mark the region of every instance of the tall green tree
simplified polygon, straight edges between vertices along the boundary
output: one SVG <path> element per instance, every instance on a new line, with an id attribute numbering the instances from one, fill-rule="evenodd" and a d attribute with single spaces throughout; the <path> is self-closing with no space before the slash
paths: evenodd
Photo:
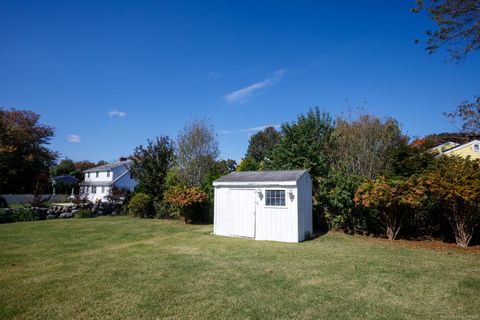
<path id="1" fill-rule="evenodd" d="M 50 176 L 52 177 L 66 175 L 74 176 L 78 178 L 79 172 L 75 165 L 75 162 L 69 159 L 63 159 L 58 164 L 51 168 L 50 172 Z M 72 187 L 72 185 L 59 182 L 55 182 L 55 189 L 56 193 L 69 193 Z"/>
<path id="2" fill-rule="evenodd" d="M 249 143 L 246 155 L 246 158 L 251 157 L 259 164 L 269 158 L 272 151 L 275 146 L 280 142 L 281 138 L 280 133 L 272 126 L 270 126 L 256 133 L 250 137 Z"/>
<path id="3" fill-rule="evenodd" d="M 402 143 L 392 150 L 389 156 L 392 160 L 389 172 L 388 172 L 390 176 L 399 177 L 409 177 L 421 173 L 429 168 L 434 164 L 435 154 L 411 144 L 404 144 Z"/>
<path id="4" fill-rule="evenodd" d="M 328 177 L 330 166 L 328 152 L 329 154 L 329 146 L 334 128 L 334 123 L 330 114 L 316 107 L 311 109 L 305 114 L 298 115 L 297 120 L 291 123 L 284 123 L 281 128 L 282 139 L 274 148 L 271 154 L 271 158 L 264 163 L 267 170 L 307 169 L 312 177 L 314 204 L 314 219 L 316 219 L 316 224 L 320 227 L 320 220 L 323 216 L 323 211 L 321 199 L 325 191 L 321 189 L 321 182 Z"/>
<path id="5" fill-rule="evenodd" d="M 213 222 L 214 200 L 214 194 L 213 181 L 234 171 L 237 166 L 236 161 L 231 159 L 224 160 L 216 161 L 210 169 L 208 173 L 202 182 L 201 186 L 201 190 L 207 194 L 207 199 L 205 203 L 206 207 L 204 212 L 209 215 L 202 217 L 204 221 Z"/>
<path id="6" fill-rule="evenodd" d="M 138 179 L 141 190 L 158 199 L 163 199 L 163 195 L 165 191 L 165 180 L 169 169 L 172 167 L 174 159 L 174 142 L 167 136 L 162 136 L 152 141 L 149 140 L 147 146 L 141 146 L 136 147 L 132 156 L 133 164 L 131 170 L 133 176 Z"/>
<path id="7" fill-rule="evenodd" d="M 209 170 L 207 175 L 202 182 L 201 189 L 205 191 L 209 195 L 209 199 L 213 201 L 213 181 L 236 170 L 236 161 L 231 159 L 216 161 L 213 166 Z"/>
<path id="8" fill-rule="evenodd" d="M 51 176 L 72 175 L 72 176 L 76 174 L 77 173 L 77 169 L 75 165 L 74 161 L 71 160 L 67 158 L 62 160 L 50 170 L 50 172 Z"/>
<path id="9" fill-rule="evenodd" d="M 320 200 L 323 204 L 325 208 L 325 217 L 329 228 L 342 229 L 345 231 L 358 231 L 366 228 L 366 222 L 360 214 L 357 214 L 354 200 L 354 195 L 362 180 L 361 178 L 355 176 L 347 175 L 333 167 L 326 178 L 321 180 L 321 184 L 320 189 L 324 191 Z"/>
<path id="10" fill-rule="evenodd" d="M 239 165 L 237 166 L 236 171 L 257 171 L 262 169 L 259 163 L 251 156 L 247 156 L 241 160 Z"/>
<path id="11" fill-rule="evenodd" d="M 58 155 L 48 148 L 50 141 L 54 134 L 53 128 L 40 122 L 40 115 L 28 110 L 21 110 L 0 108 L 0 193 L 37 193 L 44 192 L 48 184 L 49 169 Z"/>
<path id="12" fill-rule="evenodd" d="M 328 112 L 321 111 L 319 107 L 311 108 L 306 114 L 298 115 L 297 120 L 291 123 L 285 123 L 281 125 L 282 138 L 272 151 L 271 158 L 266 163 L 267 169 L 307 169 L 314 179 L 326 176 L 329 170 L 328 155 L 328 146 L 330 142 L 334 128 L 334 124 L 332 118 Z"/>

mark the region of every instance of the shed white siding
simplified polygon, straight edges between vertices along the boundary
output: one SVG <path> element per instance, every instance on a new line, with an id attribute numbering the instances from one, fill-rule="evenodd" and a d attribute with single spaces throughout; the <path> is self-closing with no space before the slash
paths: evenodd
<path id="1" fill-rule="evenodd" d="M 299 226 L 298 224 L 299 231 L 299 235 L 305 235 L 313 232 L 312 211 L 312 182 L 308 174 L 303 176 L 299 181 L 299 189 L 303 191 L 299 193 L 298 201 L 299 207 Z"/>
<path id="2" fill-rule="evenodd" d="M 288 242 L 296 242 L 303 241 L 307 232 L 312 232 L 312 192 L 311 181 L 308 173 L 302 171 L 297 180 L 293 181 L 224 181 L 220 179 L 214 182 L 215 191 L 214 228 L 214 234 L 220 235 L 252 238 L 258 240 L 270 240 Z M 277 206 L 266 206 L 266 190 L 280 190 L 285 192 L 285 205 Z M 269 172 L 260 172 L 259 175 L 264 175 L 268 180 Z M 242 173 L 235 173 L 236 177 Z"/>

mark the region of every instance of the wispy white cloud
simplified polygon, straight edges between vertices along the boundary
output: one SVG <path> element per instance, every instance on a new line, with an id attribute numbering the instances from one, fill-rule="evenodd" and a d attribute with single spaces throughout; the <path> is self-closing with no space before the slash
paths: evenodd
<path id="1" fill-rule="evenodd" d="M 285 74 L 287 70 L 285 69 L 280 69 L 273 73 L 272 76 L 264 80 L 250 85 L 246 87 L 232 92 L 224 96 L 223 98 L 226 102 L 231 104 L 236 103 L 245 103 L 253 96 L 255 92 L 264 88 L 272 86 L 279 82 Z"/>
<path id="2" fill-rule="evenodd" d="M 109 111 L 108 114 L 111 117 L 118 117 L 122 118 L 126 116 L 127 114 L 126 112 L 115 110 L 111 110 L 113 111 Z"/>
<path id="3" fill-rule="evenodd" d="M 212 79 L 218 79 L 224 76 L 223 75 L 221 72 L 217 72 L 213 71 L 214 72 L 209 72 L 206 76 L 207 78 Z"/>
<path id="4" fill-rule="evenodd" d="M 80 143 L 81 141 L 80 136 L 76 134 L 71 134 L 67 136 L 67 140 L 72 143 Z"/>
<path id="5" fill-rule="evenodd" d="M 268 127 L 273 127 L 276 129 L 280 128 L 281 125 L 279 124 L 270 124 L 266 125 L 255 127 L 241 129 L 233 130 L 224 130 L 220 131 L 221 134 L 225 134 L 242 133 L 247 133 L 252 134 L 257 132 L 263 130 Z"/>

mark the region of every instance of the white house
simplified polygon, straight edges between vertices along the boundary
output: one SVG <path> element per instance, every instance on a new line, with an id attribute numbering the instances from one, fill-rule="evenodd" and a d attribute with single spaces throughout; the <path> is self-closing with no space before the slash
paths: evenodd
<path id="1" fill-rule="evenodd" d="M 109 194 L 112 187 L 133 191 L 138 182 L 132 177 L 130 170 L 133 161 L 121 159 L 120 161 L 92 168 L 84 171 L 85 175 L 85 180 L 80 183 L 80 196 L 86 198 L 92 202 L 101 201 L 105 201 L 105 199 Z"/>
<path id="2" fill-rule="evenodd" d="M 214 210 L 214 234 L 226 236 L 244 237 L 259 240 L 270 240 L 288 242 L 297 242 L 305 240 L 307 234 L 312 233 L 312 183 L 308 172 L 304 170 L 297 170 L 293 171 L 270 171 L 248 172 L 234 172 L 213 181 L 215 195 Z"/>

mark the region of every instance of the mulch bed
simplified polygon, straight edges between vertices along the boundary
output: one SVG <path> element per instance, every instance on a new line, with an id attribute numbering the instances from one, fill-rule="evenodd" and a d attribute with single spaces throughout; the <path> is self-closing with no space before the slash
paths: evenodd
<path id="1" fill-rule="evenodd" d="M 377 244 L 388 245 L 392 245 L 406 248 L 425 249 L 439 251 L 446 251 L 449 253 L 469 253 L 480 254 L 480 243 L 472 244 L 467 248 L 463 248 L 459 247 L 454 243 L 446 242 L 440 239 L 417 239 L 419 240 L 398 239 L 393 241 L 383 238 L 374 237 L 359 235 L 353 235 L 354 237 L 358 237 L 368 242 Z M 344 232 L 338 231 L 329 231 L 336 233 L 342 233 Z"/>

